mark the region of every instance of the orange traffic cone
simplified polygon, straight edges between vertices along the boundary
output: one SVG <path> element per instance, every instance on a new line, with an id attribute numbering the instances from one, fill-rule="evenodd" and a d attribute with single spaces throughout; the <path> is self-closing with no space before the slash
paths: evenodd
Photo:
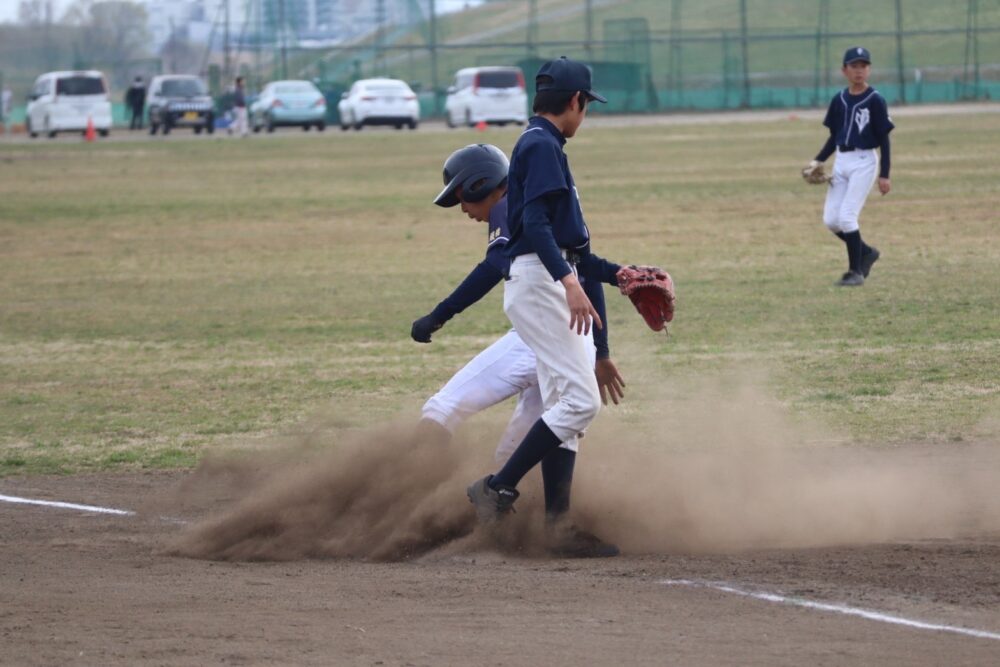
<path id="1" fill-rule="evenodd" d="M 481 120 L 475 126 L 476 130 L 481 132 L 486 130 L 487 129 L 487 125 L 486 121 Z"/>
<path id="2" fill-rule="evenodd" d="M 85 134 L 84 135 L 85 141 L 89 142 L 93 142 L 96 138 L 96 134 L 94 125 L 92 119 L 89 115 L 88 118 Z"/>

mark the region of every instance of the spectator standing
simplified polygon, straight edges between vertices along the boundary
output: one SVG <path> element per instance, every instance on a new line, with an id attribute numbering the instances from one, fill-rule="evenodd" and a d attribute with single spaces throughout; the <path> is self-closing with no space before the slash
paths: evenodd
<path id="1" fill-rule="evenodd" d="M 243 77 L 236 77 L 233 96 L 233 121 L 229 129 L 230 134 L 237 132 L 243 137 L 248 136 L 248 116 L 244 81 Z"/>
<path id="2" fill-rule="evenodd" d="M 143 125 L 143 118 L 146 93 L 146 88 L 141 76 L 136 76 L 133 82 L 130 86 L 126 94 L 126 103 L 130 110 L 131 115 L 130 130 L 142 129 Z"/>
<path id="3" fill-rule="evenodd" d="M 5 86 L 0 94 L 0 123 L 2 123 L 4 127 L 4 131 L 7 132 L 10 124 L 10 120 L 12 93 L 9 87 Z"/>

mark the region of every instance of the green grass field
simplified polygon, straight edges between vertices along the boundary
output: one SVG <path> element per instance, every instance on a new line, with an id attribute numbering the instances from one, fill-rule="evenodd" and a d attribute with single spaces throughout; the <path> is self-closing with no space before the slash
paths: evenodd
<path id="1" fill-rule="evenodd" d="M 9 144 L 0 147 L 0 474 L 189 466 L 211 449 L 251 447 L 261 436 L 293 429 L 317 411 L 334 415 L 335 429 L 362 429 L 415 410 L 461 364 L 505 331 L 500 289 L 446 326 L 427 347 L 409 341 L 409 322 L 431 309 L 482 256 L 484 227 L 430 203 L 440 184 L 440 165 L 450 150 L 484 137 L 509 151 L 518 134 L 511 129 L 480 134 L 388 131 L 246 140 Z M 766 391 L 796 416 L 833 428 L 853 442 L 879 445 L 994 438 L 999 434 L 1000 248 L 997 243 L 1000 160 L 992 137 L 1000 136 L 1000 114 L 901 117 L 895 134 L 893 193 L 871 196 L 863 214 L 862 231 L 884 253 L 866 287 L 850 290 L 832 287 L 845 262 L 843 247 L 820 223 L 823 189 L 804 186 L 797 173 L 824 138 L 817 122 L 793 121 L 619 128 L 587 126 L 568 149 L 598 253 L 619 261 L 663 264 L 672 272 L 679 289 L 679 310 L 670 338 L 651 334 L 624 299 L 609 291 L 612 353 L 629 382 L 629 410 L 642 413 L 637 394 L 664 397 L 667 408 L 690 381 L 755 373 L 766 378 Z"/>

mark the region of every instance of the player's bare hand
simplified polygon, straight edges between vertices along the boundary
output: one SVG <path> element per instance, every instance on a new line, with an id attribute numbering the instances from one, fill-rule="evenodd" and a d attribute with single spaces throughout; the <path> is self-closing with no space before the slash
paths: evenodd
<path id="1" fill-rule="evenodd" d="M 891 189 L 891 183 L 889 178 L 884 178 L 880 177 L 878 180 L 878 188 L 881 194 L 884 195 L 889 193 Z"/>
<path id="2" fill-rule="evenodd" d="M 604 328 L 601 320 L 575 275 L 571 273 L 561 279 L 565 288 L 567 302 L 570 312 L 570 318 L 569 327 L 576 330 L 577 334 L 585 335 L 590 333 L 592 321 L 595 328 Z"/>
<path id="3" fill-rule="evenodd" d="M 616 366 L 610 358 L 596 360 L 595 373 L 598 384 L 602 402 L 605 406 L 608 404 L 608 396 L 616 406 L 624 396 L 623 390 L 625 383 Z"/>

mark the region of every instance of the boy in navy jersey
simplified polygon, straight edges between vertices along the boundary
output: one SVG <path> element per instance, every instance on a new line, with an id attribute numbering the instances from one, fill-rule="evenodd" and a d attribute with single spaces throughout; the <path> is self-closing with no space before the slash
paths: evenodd
<path id="1" fill-rule="evenodd" d="M 574 136 L 585 118 L 588 102 L 606 100 L 592 89 L 590 69 L 582 63 L 562 58 L 544 63 L 535 77 L 536 95 L 533 109 L 535 114 L 520 137 L 511 156 L 507 200 L 510 238 L 505 251 L 511 262 L 504 285 L 504 310 L 522 338 L 534 352 L 544 411 L 500 470 L 473 483 L 466 491 L 481 522 L 490 524 L 511 511 L 519 493 L 515 488 L 526 473 L 588 427 L 601 407 L 600 391 L 588 353 L 591 327 L 603 328 L 602 318 L 581 285 L 580 276 L 615 285 L 618 266 L 591 253 L 589 231 L 583 217 L 578 194 L 563 147 L 568 139 Z M 586 545 L 593 556 L 617 556 L 617 547 L 569 527 L 568 542 Z M 560 526 L 551 526 L 558 541 Z"/>
<path id="2" fill-rule="evenodd" d="M 433 334 L 455 315 L 463 311 L 488 293 L 508 273 L 510 262 L 504 251 L 510 237 L 507 221 L 508 160 L 501 150 L 489 144 L 473 144 L 454 152 L 444 164 L 444 188 L 434 202 L 441 207 L 459 206 L 467 216 L 488 225 L 486 254 L 456 289 L 429 313 L 413 322 L 410 335 L 416 342 L 429 343 Z M 513 329 L 466 364 L 424 405 L 419 430 L 426 438 L 446 440 L 459 424 L 472 415 L 517 394 L 517 405 L 496 450 L 496 463 L 503 465 L 544 410 L 533 351 Z M 559 523 L 568 511 L 578 438 L 574 436 L 564 441 L 541 461 L 546 517 L 551 524 Z M 609 354 L 606 329 L 595 329 L 588 351 L 589 361 L 604 403 L 610 398 L 616 405 L 623 396 L 623 381 Z M 566 557 L 610 556 L 609 546 L 578 530 L 571 534 L 564 531 L 547 545 L 554 555 Z M 602 318 L 604 314 L 603 288 L 597 280 L 582 280 L 584 290 Z"/>
<path id="3" fill-rule="evenodd" d="M 888 114 L 886 100 L 867 83 L 871 70 L 870 52 L 862 47 L 853 47 L 844 54 L 842 71 L 850 85 L 836 95 L 830 103 L 824 122 L 830 133 L 828 140 L 809 166 L 814 166 L 825 161 L 836 150 L 837 155 L 824 209 L 824 224 L 845 243 L 848 257 L 848 270 L 836 284 L 842 286 L 862 286 L 881 253 L 877 249 L 866 244 L 862 239 L 859 227 L 859 214 L 877 177 L 879 191 L 884 195 L 890 191 L 890 151 L 889 134 L 894 126 Z"/>

